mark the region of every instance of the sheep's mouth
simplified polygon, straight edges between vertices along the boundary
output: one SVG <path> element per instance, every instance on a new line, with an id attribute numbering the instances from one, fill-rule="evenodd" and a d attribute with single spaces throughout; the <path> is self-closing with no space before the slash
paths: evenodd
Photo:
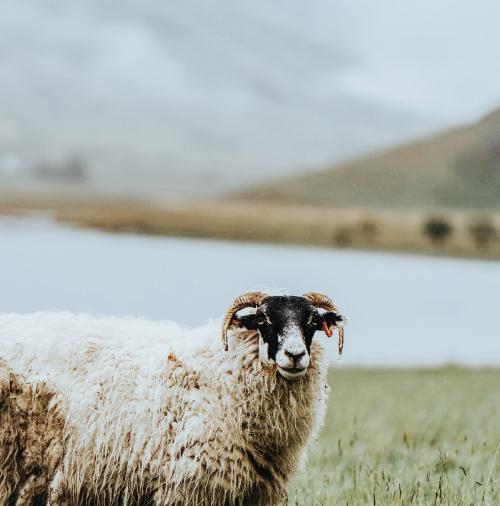
<path id="1" fill-rule="evenodd" d="M 296 380 L 301 377 L 306 373 L 307 369 L 308 368 L 287 368 L 279 367 L 278 365 L 278 370 L 279 372 L 285 379 L 293 381 Z"/>

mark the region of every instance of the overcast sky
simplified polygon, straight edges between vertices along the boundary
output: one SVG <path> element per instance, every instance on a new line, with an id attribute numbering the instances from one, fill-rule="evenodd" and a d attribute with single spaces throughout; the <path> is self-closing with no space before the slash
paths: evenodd
<path id="1" fill-rule="evenodd" d="M 141 188 L 175 194 L 189 191 L 197 181 L 203 190 L 210 191 L 338 161 L 476 119 L 500 105 L 500 1 L 423 0 L 410 2 L 398 0 L 330 0 L 305 2 L 301 0 L 205 0 L 184 0 L 180 2 L 159 2 L 152 0 L 26 0 L 2 3 L 0 19 L 0 153 L 16 154 L 26 168 L 38 160 L 62 159 L 75 154 L 83 156 L 98 185 L 112 182 L 115 188 Z"/>

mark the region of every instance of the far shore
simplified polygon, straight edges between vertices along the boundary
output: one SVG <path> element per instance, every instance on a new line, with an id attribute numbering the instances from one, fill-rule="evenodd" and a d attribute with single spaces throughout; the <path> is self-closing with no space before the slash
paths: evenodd
<path id="1" fill-rule="evenodd" d="M 190 202 L 170 207 L 161 207 L 134 201 L 112 201 L 84 199 L 17 197 L 0 195 L 0 214 L 33 212 L 49 212 L 55 219 L 67 223 L 109 231 L 158 235 L 290 244 L 375 250 L 383 250 L 500 260 L 500 214 L 488 213 L 487 218 L 473 211 L 443 210 L 438 211 L 355 209 L 272 205 L 255 202 L 221 201 Z M 474 224 L 487 219 L 486 235 L 477 234 L 482 230 Z M 429 228 L 431 220 L 437 221 L 437 226 Z M 443 221 L 447 227 L 443 234 Z"/>

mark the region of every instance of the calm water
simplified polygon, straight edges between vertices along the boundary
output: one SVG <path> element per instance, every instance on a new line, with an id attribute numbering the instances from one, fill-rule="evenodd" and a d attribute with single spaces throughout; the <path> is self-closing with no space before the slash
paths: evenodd
<path id="1" fill-rule="evenodd" d="M 312 290 L 323 291 L 331 296 L 350 319 L 342 365 L 436 365 L 450 362 L 471 365 L 500 365 L 500 263 L 391 254 L 342 251 L 327 249 L 243 244 L 226 242 L 111 234 L 70 228 L 39 219 L 1 218 L 0 226 L 0 312 L 27 312 L 39 310 L 67 310 L 118 315 L 134 314 L 159 319 L 173 319 L 189 325 L 201 324 L 209 318 L 221 315 L 235 295 L 248 290 L 282 290 L 296 294 Z M 336 355 L 336 343 L 320 336 L 328 347 L 333 360 Z"/>

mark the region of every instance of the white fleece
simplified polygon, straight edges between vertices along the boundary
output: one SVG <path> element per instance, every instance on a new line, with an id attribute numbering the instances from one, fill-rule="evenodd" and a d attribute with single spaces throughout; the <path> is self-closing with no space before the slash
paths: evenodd
<path id="1" fill-rule="evenodd" d="M 307 378 L 292 384 L 282 378 L 266 374 L 258 357 L 257 337 L 251 333 L 228 352 L 223 351 L 219 336 L 220 322 L 216 320 L 195 329 L 186 329 L 171 321 L 156 322 L 130 317 L 120 318 L 45 312 L 25 315 L 11 314 L 0 315 L 0 355 L 12 369 L 32 382 L 45 381 L 54 388 L 65 415 L 65 456 L 57 478 L 68 497 L 81 502 L 92 498 L 109 503 L 119 499 L 125 504 L 136 504 L 147 499 L 157 504 L 216 504 L 226 500 L 241 504 L 257 500 L 263 504 L 274 504 L 281 498 L 301 456 L 322 423 L 326 401 L 326 368 L 319 345 L 313 342 L 311 367 Z"/>

